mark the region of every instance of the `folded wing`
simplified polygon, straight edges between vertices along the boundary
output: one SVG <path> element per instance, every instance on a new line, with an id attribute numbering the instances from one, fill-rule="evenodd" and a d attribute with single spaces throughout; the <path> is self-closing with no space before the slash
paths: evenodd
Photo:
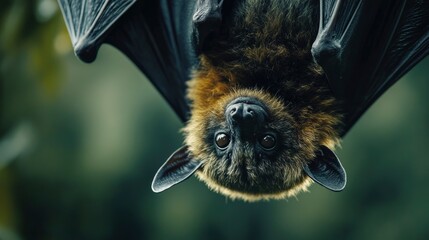
<path id="1" fill-rule="evenodd" d="M 342 0 L 320 0 L 321 7 L 319 33 L 313 45 L 312 52 L 315 59 L 323 68 L 327 76 L 331 88 L 337 97 L 343 104 L 345 112 L 345 121 L 346 125 L 343 134 L 348 130 L 368 107 L 383 93 L 417 63 L 429 53 L 429 1 L 421 0 L 358 0 L 354 1 Z"/>
<path id="2" fill-rule="evenodd" d="M 220 25 L 222 0 L 198 0 L 194 1 L 182 0 L 92 0 L 58 0 L 72 40 L 76 55 L 84 61 L 89 62 L 93 61 L 101 44 L 106 42 L 112 44 L 128 56 L 142 71 L 156 87 L 184 122 L 188 117 L 189 108 L 186 98 L 186 82 L 190 77 L 192 69 L 198 62 L 197 51 L 203 46 L 205 38 Z"/>

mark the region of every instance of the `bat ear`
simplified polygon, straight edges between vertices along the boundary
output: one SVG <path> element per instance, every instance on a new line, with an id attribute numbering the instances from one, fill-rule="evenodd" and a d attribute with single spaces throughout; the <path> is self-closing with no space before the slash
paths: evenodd
<path id="1" fill-rule="evenodd" d="M 155 175 L 151 186 L 153 191 L 157 193 L 161 192 L 185 180 L 193 174 L 201 165 L 202 161 L 193 160 L 188 151 L 187 146 L 183 146 L 175 151 L 168 159 L 159 169 Z"/>
<path id="2" fill-rule="evenodd" d="M 333 151 L 325 146 L 321 146 L 320 151 L 317 153 L 316 158 L 303 168 L 304 170 L 309 177 L 319 184 L 333 191 L 339 191 L 343 190 L 346 184 L 346 173 L 338 158 Z"/>

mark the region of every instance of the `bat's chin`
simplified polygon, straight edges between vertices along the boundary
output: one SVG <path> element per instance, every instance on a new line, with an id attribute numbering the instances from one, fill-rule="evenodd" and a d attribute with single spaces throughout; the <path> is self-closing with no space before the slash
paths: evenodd
<path id="1" fill-rule="evenodd" d="M 207 175 L 202 171 L 197 173 L 198 178 L 207 184 L 208 187 L 214 191 L 224 195 L 232 199 L 240 199 L 246 201 L 254 201 L 276 199 L 284 199 L 295 195 L 302 191 L 307 191 L 307 189 L 312 182 L 308 177 L 304 176 L 291 185 L 286 184 L 274 185 L 267 185 L 267 181 L 271 182 L 274 179 L 268 179 L 264 178 L 258 179 L 265 184 L 255 184 L 255 179 L 251 180 L 252 172 L 240 171 L 239 176 L 240 180 L 234 181 L 229 181 L 223 178 L 213 178 Z"/>
<path id="2" fill-rule="evenodd" d="M 211 189 L 224 195 L 232 199 L 241 199 L 247 201 L 255 201 L 265 199 L 283 199 L 295 195 L 301 191 L 305 191 L 311 182 L 307 176 L 300 171 L 294 171 L 290 169 L 281 168 L 280 165 L 285 164 L 280 162 L 267 159 L 257 159 L 259 160 L 246 159 L 236 160 L 231 161 L 226 164 L 215 164 L 211 166 L 204 166 L 197 174 L 200 180 L 204 181 Z"/>

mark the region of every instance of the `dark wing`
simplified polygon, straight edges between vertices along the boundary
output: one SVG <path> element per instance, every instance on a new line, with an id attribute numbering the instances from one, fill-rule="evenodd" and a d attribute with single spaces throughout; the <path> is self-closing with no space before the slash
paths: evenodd
<path id="1" fill-rule="evenodd" d="M 137 1 L 135 0 L 125 0 L 121 1 L 103 0 L 99 1 L 89 0 L 58 0 L 62 12 L 66 23 L 73 46 L 77 55 L 85 62 L 90 62 L 94 60 L 98 49 L 103 40 L 104 36 L 115 22 Z"/>
<path id="2" fill-rule="evenodd" d="M 322 67 L 326 74 L 333 93 L 342 101 L 345 112 L 345 126 L 344 135 L 354 123 L 379 96 L 423 58 L 429 53 L 429 1 L 425 0 L 320 0 L 320 23 L 318 36 L 313 45 L 312 52 L 315 59 Z"/>
<path id="3" fill-rule="evenodd" d="M 186 99 L 186 82 L 189 78 L 193 67 L 198 63 L 196 51 L 204 44 L 204 38 L 219 26 L 221 19 L 221 9 L 222 1 L 214 0 L 200 0 L 196 1 L 180 0 L 84 0 L 80 1 L 74 0 L 59 0 L 60 5 L 70 34 L 75 51 L 79 58 L 87 62 L 93 61 L 101 44 L 105 42 L 112 44 L 123 52 L 141 69 L 160 92 L 183 121 L 187 120 L 189 108 Z"/>

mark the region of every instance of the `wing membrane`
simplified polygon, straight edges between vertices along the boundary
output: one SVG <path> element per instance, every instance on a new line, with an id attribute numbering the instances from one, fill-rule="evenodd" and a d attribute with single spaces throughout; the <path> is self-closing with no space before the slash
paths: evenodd
<path id="1" fill-rule="evenodd" d="M 321 0 L 321 16 L 319 33 L 313 45 L 312 53 L 315 59 L 323 68 L 326 74 L 331 88 L 336 96 L 343 104 L 346 117 L 345 133 L 371 104 L 394 83 L 429 53 L 429 1 L 413 0 L 361 0 L 357 1 L 337 0 Z"/>
<path id="2" fill-rule="evenodd" d="M 137 0 L 123 0 L 119 1 L 111 0 L 58 0 L 62 12 L 65 20 L 76 55 L 84 61 L 89 62 L 94 60 L 99 46 L 103 40 L 103 37 L 110 28 Z"/>

